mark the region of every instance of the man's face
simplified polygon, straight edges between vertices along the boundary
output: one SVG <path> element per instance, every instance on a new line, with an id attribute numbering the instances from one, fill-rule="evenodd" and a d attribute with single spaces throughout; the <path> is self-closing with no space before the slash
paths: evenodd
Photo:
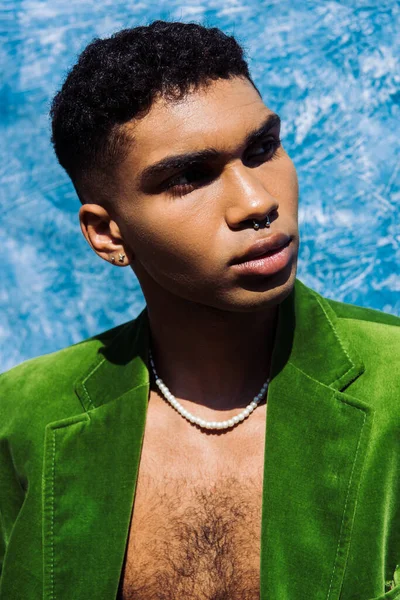
<path id="1" fill-rule="evenodd" d="M 190 93 L 183 101 L 171 102 L 160 99 L 156 100 L 147 115 L 126 125 L 134 137 L 134 145 L 116 173 L 118 196 L 115 202 L 115 218 L 148 304 L 154 295 L 165 293 L 208 306 L 230 311 L 252 311 L 279 304 L 290 292 L 295 281 L 299 240 L 297 218 L 298 196 L 298 180 L 293 163 L 279 143 L 279 122 L 246 78 L 213 81 L 209 87 Z M 278 238 L 280 233 L 286 235 L 289 242 L 288 248 L 266 261 L 258 259 L 257 264 L 243 267 L 234 264 L 259 240 Z M 181 163 L 148 171 L 150 167 L 169 157 L 204 152 L 189 163 L 181 156 Z M 272 119 L 261 136 L 249 143 L 248 135 L 260 129 L 267 119 Z M 272 225 L 254 230 L 253 220 L 264 221 L 268 214 Z"/>

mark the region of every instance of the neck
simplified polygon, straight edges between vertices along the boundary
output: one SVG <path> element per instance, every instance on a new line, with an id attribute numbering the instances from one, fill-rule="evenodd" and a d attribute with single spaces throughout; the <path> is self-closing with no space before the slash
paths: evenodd
<path id="1" fill-rule="evenodd" d="M 278 307 L 255 313 L 237 313 L 224 311 L 178 299 L 169 303 L 163 296 L 162 301 L 147 302 L 152 341 L 151 346 L 157 373 L 176 397 L 188 400 L 215 409 L 226 409 L 246 406 L 269 376 L 271 357 L 274 344 Z"/>

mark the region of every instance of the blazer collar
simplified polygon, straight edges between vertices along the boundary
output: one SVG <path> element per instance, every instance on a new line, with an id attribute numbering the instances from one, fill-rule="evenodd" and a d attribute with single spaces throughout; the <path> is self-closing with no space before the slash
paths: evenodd
<path id="1" fill-rule="evenodd" d="M 272 380 L 285 366 L 289 362 L 313 379 L 338 390 L 343 390 L 364 371 L 364 366 L 355 349 L 350 347 L 345 337 L 339 335 L 336 316 L 326 299 L 304 285 L 300 280 L 296 279 L 293 292 L 280 304 L 271 371 Z M 109 345 L 100 346 L 96 359 L 87 372 L 76 381 L 75 390 L 85 409 L 90 410 L 116 398 L 140 385 L 149 385 L 148 357 L 149 343 L 149 327 L 147 311 L 145 308 L 137 319 L 124 324 Z"/>
<path id="2" fill-rule="evenodd" d="M 294 290 L 280 305 L 271 370 L 266 426 L 260 567 L 261 579 L 261 599 L 287 597 L 297 600 L 309 597 L 310 580 L 316 582 L 326 600 L 338 600 L 347 558 L 359 479 L 368 436 L 368 408 L 360 401 L 342 392 L 364 370 L 361 361 L 339 330 L 335 315 L 326 300 L 296 280 Z M 91 597 L 115 597 L 122 569 L 133 505 L 146 420 L 149 389 L 148 355 L 149 335 L 147 310 L 136 319 L 121 326 L 108 343 L 109 331 L 86 342 L 94 356 L 90 368 L 75 381 L 75 389 L 84 409 L 82 413 L 47 425 L 45 434 L 43 490 L 44 600 L 72 597 L 81 600 Z"/>
<path id="3" fill-rule="evenodd" d="M 75 391 L 80 399 L 85 410 L 90 410 L 116 399 L 129 391 L 143 385 L 149 386 L 148 355 L 149 349 L 149 327 L 147 310 L 145 308 L 137 318 L 122 325 L 118 333 L 112 340 L 110 344 L 99 345 L 95 361 L 91 364 L 89 369 L 82 377 L 82 373 L 75 383 Z"/>
<path id="4" fill-rule="evenodd" d="M 328 301 L 296 279 L 293 291 L 280 306 L 276 339 L 273 357 L 273 365 L 272 372 L 276 375 L 289 362 L 298 369 L 314 380 L 338 390 L 343 390 L 365 370 L 361 359 L 355 349 L 351 347 L 345 336 L 339 332 L 338 320 Z"/>

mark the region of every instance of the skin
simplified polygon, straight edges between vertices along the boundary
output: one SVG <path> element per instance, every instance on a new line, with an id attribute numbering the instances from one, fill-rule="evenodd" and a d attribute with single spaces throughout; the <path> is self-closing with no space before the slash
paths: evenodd
<path id="1" fill-rule="evenodd" d="M 270 130 L 261 141 L 249 147 L 243 143 L 248 133 L 258 128 L 271 112 L 247 79 L 236 77 L 229 80 L 218 80 L 203 88 L 189 93 L 183 100 L 171 102 L 157 97 L 147 115 L 124 125 L 134 142 L 126 158 L 115 171 L 115 194 L 107 200 L 107 207 L 88 191 L 79 213 L 82 232 L 92 249 L 104 260 L 116 259 L 115 266 L 130 266 L 138 278 L 148 306 L 154 358 L 159 374 L 174 394 L 188 410 L 206 420 L 228 420 L 250 402 L 268 376 L 274 344 L 280 344 L 275 335 L 279 305 L 292 290 L 296 275 L 299 240 L 298 229 L 298 180 L 294 165 L 282 146 L 275 143 L 279 138 L 279 125 Z M 272 276 L 253 279 L 241 276 L 227 263 L 246 252 L 253 243 L 278 231 L 291 236 L 291 259 L 284 269 Z M 145 168 L 170 155 L 209 148 L 215 147 L 221 154 L 198 170 L 172 171 L 142 185 L 141 176 Z M 211 436 L 207 432 L 191 425 L 154 393 L 150 400 L 155 415 L 161 415 L 184 436 Z M 235 430 L 250 431 L 253 415 L 236 428 L 213 434 L 218 437 L 231 436 Z M 253 230 L 252 219 L 263 220 L 268 214 L 271 220 L 270 229 Z M 169 182 L 179 184 L 181 188 L 165 189 L 163 185 Z M 119 253 L 124 254 L 124 263 L 119 263 Z M 173 190 L 182 192 L 180 197 Z"/>

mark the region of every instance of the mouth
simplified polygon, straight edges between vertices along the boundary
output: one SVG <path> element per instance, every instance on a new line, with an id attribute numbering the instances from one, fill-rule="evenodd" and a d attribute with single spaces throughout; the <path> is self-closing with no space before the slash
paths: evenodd
<path id="1" fill-rule="evenodd" d="M 251 246 L 241 257 L 233 259 L 230 263 L 231 268 L 235 271 L 242 274 L 264 276 L 272 275 L 285 268 L 289 262 L 293 257 L 293 248 L 291 236 L 281 233 L 276 233 L 263 240 L 260 240 Z"/>
<path id="2" fill-rule="evenodd" d="M 243 263 L 250 261 L 256 258 L 262 257 L 281 249 L 291 241 L 291 236 L 288 235 L 282 232 L 277 232 L 270 235 L 266 238 L 259 240 L 252 245 L 244 254 L 239 257 L 234 258 L 229 264 L 231 265 Z"/>

